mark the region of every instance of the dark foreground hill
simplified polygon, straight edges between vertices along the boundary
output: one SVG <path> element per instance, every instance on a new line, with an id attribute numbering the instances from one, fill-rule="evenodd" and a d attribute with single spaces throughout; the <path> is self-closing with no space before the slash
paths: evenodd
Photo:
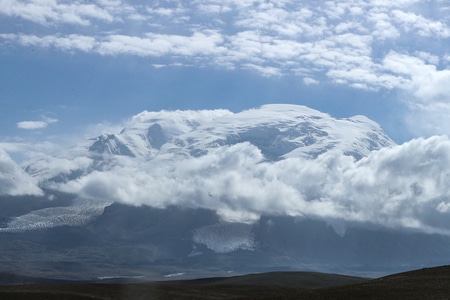
<path id="1" fill-rule="evenodd" d="M 209 278 L 192 280 L 139 283 L 63 283 L 22 285 L 4 285 L 0 287 L 0 299 L 7 299 L 171 299 L 450 299 L 450 266 L 443 266 L 400 273 L 372 280 L 355 277 L 331 274 L 304 272 L 277 272 L 222 278 Z"/>

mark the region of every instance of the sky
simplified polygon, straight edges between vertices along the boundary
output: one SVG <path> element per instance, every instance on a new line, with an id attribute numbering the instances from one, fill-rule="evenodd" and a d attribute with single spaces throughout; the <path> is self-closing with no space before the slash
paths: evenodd
<path id="1" fill-rule="evenodd" d="M 37 0 L 0 0 L 0 145 L 15 159 L 20 161 L 60 149 L 102 132 L 118 130 L 126 120 L 144 110 L 209 109 L 224 108 L 236 112 L 270 103 L 288 103 L 305 105 L 337 117 L 347 117 L 362 114 L 378 122 L 398 144 L 416 137 L 448 134 L 450 106 L 450 54 L 448 48 L 450 37 L 450 3 L 441 0 L 363 1 L 269 1 L 261 0 L 133 1 L 111 0 L 85 1 Z"/>
<path id="2" fill-rule="evenodd" d="M 392 227 L 419 228 L 423 231 L 449 234 L 447 218 L 450 208 L 448 199 L 450 108 L 450 2 L 442 0 L 419 1 L 415 0 L 332 1 L 248 0 L 139 1 L 107 0 L 85 1 L 41 0 L 0 0 L 0 179 L 1 195 L 43 194 L 37 182 L 20 168 L 24 164 L 105 132 L 116 133 L 143 111 L 226 109 L 234 113 L 272 103 L 302 104 L 340 119 L 362 114 L 378 123 L 398 145 L 373 154 L 359 161 L 333 154 L 311 161 L 295 159 L 272 163 L 264 162 L 258 149 L 248 144 L 218 150 L 210 156 L 186 161 L 165 177 L 154 173 L 165 168 L 165 161 L 138 172 L 124 159 L 112 173 L 93 173 L 59 188 L 82 194 L 101 182 L 106 192 L 119 189 L 137 204 L 145 202 L 148 193 L 139 189 L 143 182 L 153 182 L 155 190 L 163 188 L 160 200 L 173 199 L 173 195 L 165 194 L 164 183 L 173 183 L 173 193 L 190 197 L 193 187 L 201 188 L 216 171 L 206 168 L 211 162 L 223 167 L 210 184 L 225 199 L 236 199 L 231 208 L 220 201 L 211 205 L 227 215 L 232 207 L 240 208 L 231 212 L 256 215 L 273 210 L 282 213 L 294 212 L 319 218 L 387 224 Z M 80 157 L 75 160 L 56 159 L 52 162 L 62 169 L 89 165 L 89 158 Z M 256 182 L 263 188 L 260 198 L 250 197 L 246 187 Z M 233 189 L 219 186 L 222 180 L 236 184 Z M 233 166 L 241 166 L 245 178 L 232 170 Z M 285 195 L 284 201 L 273 206 L 279 194 Z M 230 160 L 239 162 L 229 167 L 223 164 Z M 261 196 L 267 205 L 261 212 Z"/>

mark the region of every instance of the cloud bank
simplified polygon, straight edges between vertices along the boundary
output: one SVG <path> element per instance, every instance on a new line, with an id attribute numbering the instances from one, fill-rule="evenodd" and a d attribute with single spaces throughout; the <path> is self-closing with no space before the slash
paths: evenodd
<path id="1" fill-rule="evenodd" d="M 16 19 L 24 21 L 25 25 L 12 32 L 0 33 L 0 44 L 51 49 L 72 53 L 88 53 L 105 56 L 129 55 L 148 58 L 154 66 L 186 65 L 207 66 L 223 69 L 249 70 L 265 76 L 295 75 L 306 84 L 336 84 L 364 90 L 398 90 L 406 93 L 403 99 L 410 107 L 409 118 L 414 120 L 418 117 L 430 126 L 410 126 L 418 135 L 447 134 L 450 124 L 437 122 L 436 113 L 450 114 L 450 106 L 448 45 L 450 37 L 449 8 L 445 1 L 365 1 L 361 0 L 316 2 L 302 1 L 265 1 L 259 0 L 235 1 L 200 0 L 187 2 L 161 1 L 143 4 L 137 1 L 94 1 L 89 4 L 59 0 L 44 0 L 20 1 L 0 0 L 0 13 L 6 21 Z M 66 30 L 69 24 L 72 31 Z"/>
<path id="2" fill-rule="evenodd" d="M 185 159 L 163 158 L 144 162 L 125 157 L 117 157 L 111 169 L 95 172 L 66 183 L 55 183 L 50 187 L 77 194 L 82 198 L 97 201 L 119 202 L 134 205 L 146 205 L 162 208 L 172 205 L 195 208 L 199 207 L 216 210 L 226 221 L 254 222 L 262 215 L 288 215 L 323 220 L 332 225 L 338 233 L 344 234 L 347 227 L 359 225 L 418 231 L 430 233 L 450 234 L 450 194 L 448 187 L 450 180 L 450 140 L 446 137 L 433 137 L 428 139 L 416 139 L 401 145 L 381 149 L 358 161 L 337 151 L 324 153 L 314 160 L 299 158 L 289 158 L 274 162 L 266 161 L 258 148 L 247 142 L 219 148 L 201 157 Z"/>
<path id="3" fill-rule="evenodd" d="M 0 196 L 7 195 L 17 196 L 18 195 L 42 195 L 43 193 L 41 189 L 37 186 L 37 182 L 20 168 L 9 156 L 3 149 L 0 149 Z"/>

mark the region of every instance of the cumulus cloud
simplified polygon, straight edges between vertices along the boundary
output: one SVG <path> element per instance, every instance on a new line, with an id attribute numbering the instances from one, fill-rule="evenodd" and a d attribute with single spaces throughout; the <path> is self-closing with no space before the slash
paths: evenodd
<path id="1" fill-rule="evenodd" d="M 385 69 L 395 73 L 402 77 L 396 84 L 409 92 L 404 100 L 408 105 L 410 110 L 407 114 L 407 122 L 412 131 L 418 135 L 448 134 L 449 123 L 446 117 L 450 111 L 450 69 L 438 69 L 432 62 L 437 62 L 437 58 L 427 53 L 418 53 L 418 57 L 394 52 L 390 52 L 385 58 L 382 65 Z"/>
<path id="2" fill-rule="evenodd" d="M 218 148 L 203 156 L 195 158 L 164 157 L 142 162 L 123 157 L 118 158 L 112 169 L 96 171 L 66 183 L 53 184 L 53 188 L 75 193 L 84 198 L 101 201 L 120 202 L 132 205 L 148 205 L 161 208 L 173 205 L 214 209 L 227 221 L 254 222 L 262 215 L 283 215 L 298 216 L 328 221 L 339 233 L 344 234 L 346 226 L 379 226 L 398 229 L 415 230 L 430 233 L 450 234 L 449 202 L 450 196 L 448 185 L 450 178 L 450 140 L 446 137 L 435 137 L 427 139 L 416 139 L 402 145 L 381 149 L 358 161 L 339 152 L 328 152 L 313 160 L 293 157 L 274 162 L 266 161 L 260 150 L 251 144 L 244 143 Z"/>
<path id="3" fill-rule="evenodd" d="M 64 23 L 80 25 L 86 26 L 91 24 L 90 19 L 96 19 L 109 22 L 113 20 L 113 17 L 107 10 L 96 4 L 71 3 L 67 1 L 47 0 L 16 1 L 4 0 L 0 0 L 0 14 L 12 17 L 19 17 L 29 21 L 44 25 Z"/>
<path id="4" fill-rule="evenodd" d="M 13 196 L 20 195 L 42 195 L 42 191 L 36 184 L 35 180 L 22 170 L 9 156 L 3 149 L 0 149 L 0 195 L 9 195 Z"/>
<path id="5" fill-rule="evenodd" d="M 411 30 L 415 30 L 419 35 L 426 36 L 435 36 L 441 38 L 448 38 L 450 35 L 450 30 L 447 24 L 439 21 L 430 20 L 422 16 L 413 13 L 394 10 L 392 13 L 393 17 L 401 24 L 403 29 L 407 31 Z"/>

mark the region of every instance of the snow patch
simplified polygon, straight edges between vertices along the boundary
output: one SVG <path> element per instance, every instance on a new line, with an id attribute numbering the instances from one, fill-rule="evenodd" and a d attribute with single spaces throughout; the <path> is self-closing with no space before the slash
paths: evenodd
<path id="1" fill-rule="evenodd" d="M 108 204 L 105 202 L 91 202 L 85 199 L 79 199 L 74 199 L 74 204 L 67 207 L 53 207 L 36 210 L 21 216 L 15 217 L 6 224 L 8 225 L 4 228 L 0 228 L 0 232 L 19 232 L 31 230 L 36 230 L 56 227 L 61 226 L 80 226 L 86 224 L 102 214 L 105 208 Z"/>
<path id="2" fill-rule="evenodd" d="M 204 244 L 209 249 L 217 253 L 229 253 L 240 249 L 254 251 L 256 244 L 252 230 L 252 225 L 243 223 L 225 223 L 225 222 L 199 228 L 194 232 L 193 239 L 196 243 Z"/>

